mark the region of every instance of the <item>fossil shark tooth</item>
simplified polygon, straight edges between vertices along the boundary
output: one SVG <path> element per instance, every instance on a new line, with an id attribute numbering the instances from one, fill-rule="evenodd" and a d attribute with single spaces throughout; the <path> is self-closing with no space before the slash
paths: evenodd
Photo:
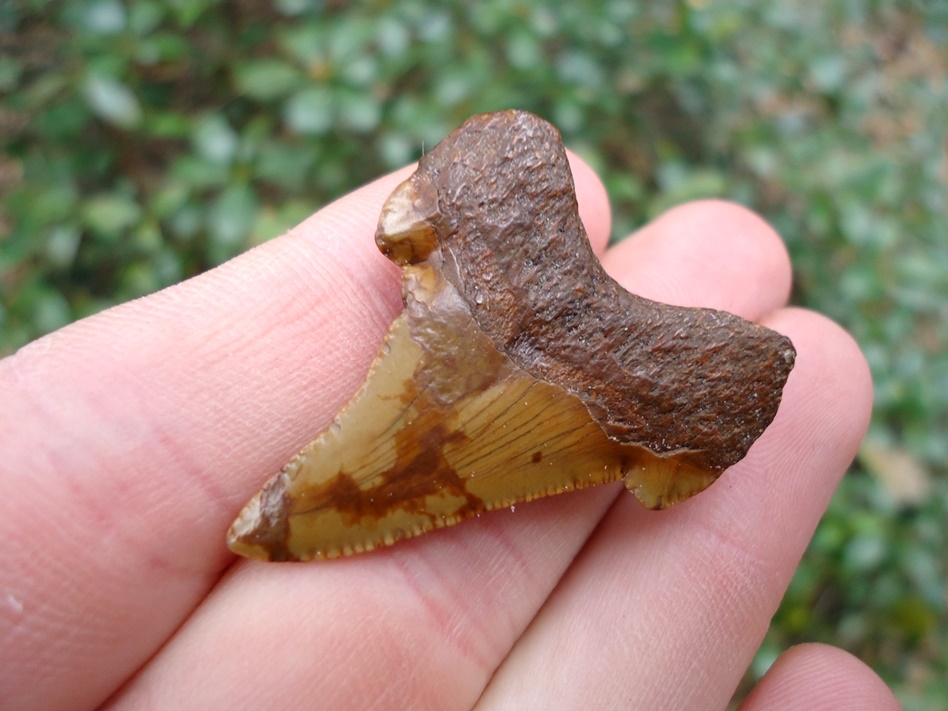
<path id="1" fill-rule="evenodd" d="M 512 111 L 474 116 L 420 160 L 418 170 L 391 195 L 383 209 L 376 237 L 379 248 L 403 269 L 404 311 L 393 323 L 362 387 L 329 427 L 297 455 L 245 507 L 227 533 L 230 548 L 239 554 L 263 560 L 310 560 L 366 551 L 454 523 L 481 512 L 590 485 L 621 480 L 647 508 L 664 508 L 700 492 L 743 456 L 774 418 L 796 353 L 789 339 L 772 331 L 722 311 L 657 304 L 626 292 L 605 273 L 591 249 L 579 217 L 571 174 L 558 131 L 530 113 Z"/>

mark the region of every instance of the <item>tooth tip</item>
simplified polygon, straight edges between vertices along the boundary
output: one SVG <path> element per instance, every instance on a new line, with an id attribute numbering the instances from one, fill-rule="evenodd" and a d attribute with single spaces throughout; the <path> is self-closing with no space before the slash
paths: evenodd
<path id="1" fill-rule="evenodd" d="M 287 547 L 288 520 L 281 477 L 277 477 L 274 481 L 250 500 L 233 522 L 227 533 L 227 544 L 230 550 L 245 557 L 264 561 L 287 560 L 294 560 L 295 556 Z"/>

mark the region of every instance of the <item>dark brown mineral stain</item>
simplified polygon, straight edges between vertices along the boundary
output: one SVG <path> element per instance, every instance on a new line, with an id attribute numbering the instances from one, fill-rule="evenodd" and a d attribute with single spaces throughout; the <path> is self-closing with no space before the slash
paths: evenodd
<path id="1" fill-rule="evenodd" d="M 293 515 L 303 515 L 324 508 L 330 509 L 341 515 L 347 526 L 363 526 L 371 530 L 373 521 L 380 521 L 393 511 L 401 510 L 414 514 L 426 514 L 426 499 L 431 496 L 461 499 L 465 502 L 451 511 L 450 515 L 465 518 L 485 510 L 484 502 L 468 492 L 466 484 L 444 455 L 444 447 L 463 441 L 467 437 L 461 432 L 449 430 L 440 419 L 444 413 L 433 407 L 409 427 L 398 432 L 395 439 L 396 461 L 392 467 L 379 473 L 379 483 L 367 488 L 345 472 L 340 472 L 320 487 L 298 495 L 293 505 Z"/>

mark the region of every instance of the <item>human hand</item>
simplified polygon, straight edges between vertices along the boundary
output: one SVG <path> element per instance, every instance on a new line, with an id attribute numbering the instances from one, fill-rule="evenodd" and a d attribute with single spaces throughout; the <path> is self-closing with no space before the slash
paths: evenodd
<path id="1" fill-rule="evenodd" d="M 382 201 L 410 171 L 388 176 L 330 205 L 289 233 L 197 278 L 65 328 L 0 361 L 0 536 L 5 543 L 0 582 L 0 708 L 299 708 L 724 708 L 755 652 L 821 514 L 866 430 L 872 387 L 860 351 L 839 328 L 813 313 L 785 307 L 791 272 L 783 245 L 765 224 L 742 208 L 719 202 L 694 203 L 675 209 L 608 251 L 609 212 L 604 190 L 588 168 L 573 159 L 581 210 L 591 239 L 610 273 L 630 291 L 661 301 L 724 308 L 790 335 L 799 353 L 776 420 L 745 458 L 702 495 L 663 512 L 647 512 L 618 485 L 599 487 L 504 510 L 371 554 L 313 564 L 263 564 L 235 559 L 224 546 L 224 532 L 243 503 L 306 442 L 324 428 L 361 382 L 388 325 L 400 308 L 398 271 L 377 252 L 372 238 Z M 848 654 L 822 646 L 805 646 L 784 654 L 746 702 L 744 707 L 896 709 L 894 697 L 870 670 Z"/>

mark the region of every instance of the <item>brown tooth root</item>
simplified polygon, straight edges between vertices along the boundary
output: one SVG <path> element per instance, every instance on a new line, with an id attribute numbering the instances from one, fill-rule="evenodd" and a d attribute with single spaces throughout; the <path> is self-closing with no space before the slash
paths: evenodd
<path id="1" fill-rule="evenodd" d="M 512 111 L 475 116 L 421 159 L 417 172 L 394 192 L 383 209 L 376 240 L 381 250 L 403 268 L 404 310 L 391 327 L 361 389 L 335 420 L 248 503 L 227 534 L 232 551 L 262 560 L 310 560 L 365 551 L 455 523 L 480 512 L 568 490 L 620 479 L 649 508 L 664 508 L 704 490 L 729 466 L 740 460 L 774 418 L 796 353 L 786 337 L 725 312 L 663 305 L 630 294 L 608 277 L 590 248 L 579 216 L 565 151 L 554 127 L 529 113 Z"/>

